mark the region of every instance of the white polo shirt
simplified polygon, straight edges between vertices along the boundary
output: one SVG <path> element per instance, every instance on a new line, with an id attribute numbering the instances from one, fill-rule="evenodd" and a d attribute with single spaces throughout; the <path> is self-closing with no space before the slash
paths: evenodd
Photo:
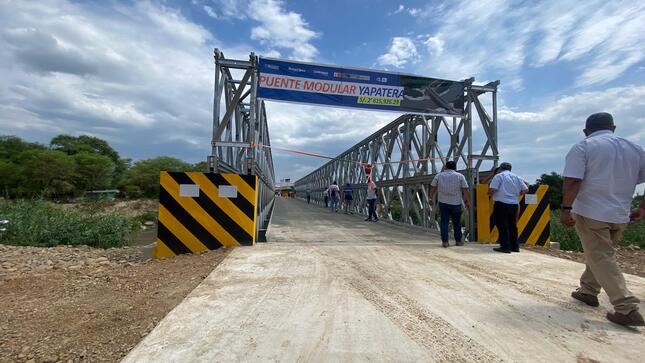
<path id="1" fill-rule="evenodd" d="M 453 205 L 462 205 L 462 188 L 468 188 L 467 182 L 464 176 L 454 170 L 448 169 L 441 172 L 434 177 L 431 183 L 432 187 L 437 187 L 438 195 L 438 202 Z"/>
<path id="2" fill-rule="evenodd" d="M 609 130 L 595 131 L 584 140 L 574 145 L 567 155 L 563 176 L 582 180 L 582 184 L 573 205 L 573 213 L 596 220 L 611 223 L 628 223 L 630 208 L 636 185 L 645 182 L 645 151 L 642 147 L 622 138 L 616 136 Z"/>
<path id="3" fill-rule="evenodd" d="M 506 170 L 494 176 L 489 186 L 492 189 L 497 189 L 496 193 L 492 197 L 493 200 L 508 204 L 520 204 L 518 199 L 521 192 L 528 189 L 528 188 L 522 179 L 515 174 L 507 170 Z"/>

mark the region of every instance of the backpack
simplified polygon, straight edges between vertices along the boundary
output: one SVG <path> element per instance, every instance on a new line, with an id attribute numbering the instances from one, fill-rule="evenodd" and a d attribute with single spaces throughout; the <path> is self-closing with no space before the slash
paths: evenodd
<path id="1" fill-rule="evenodd" d="M 331 197 L 336 197 L 337 193 L 337 192 L 336 188 L 330 188 L 330 193 Z"/>

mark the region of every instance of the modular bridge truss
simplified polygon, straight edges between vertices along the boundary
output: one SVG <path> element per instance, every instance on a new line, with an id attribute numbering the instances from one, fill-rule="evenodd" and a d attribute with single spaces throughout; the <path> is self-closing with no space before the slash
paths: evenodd
<path id="1" fill-rule="evenodd" d="M 482 178 L 490 174 L 490 170 L 498 165 L 497 123 L 497 89 L 499 81 L 489 83 L 485 85 L 473 85 L 474 77 L 465 81 L 465 91 L 466 111 L 464 117 L 459 118 L 438 116 L 406 115 L 401 116 L 311 173 L 295 182 L 296 195 L 304 199 L 309 192 L 314 203 L 322 203 L 324 190 L 335 180 L 341 186 L 350 183 L 354 190 L 353 212 L 367 215 L 367 177 L 364 170 L 364 164 L 372 164 L 372 177 L 378 188 L 378 210 L 381 217 L 394 222 L 434 229 L 438 229 L 435 213 L 437 209 L 428 202 L 429 186 L 433 178 L 442 168 L 446 161 L 452 160 L 457 162 L 457 169 L 466 176 L 470 186 L 472 205 L 467 217 L 467 224 L 470 240 L 476 240 L 476 216 L 474 212 L 475 190 L 474 185 Z M 473 129 L 482 130 L 473 137 Z"/>
<path id="2" fill-rule="evenodd" d="M 208 168 L 210 172 L 258 175 L 257 228 L 256 235 L 259 242 L 264 240 L 274 201 L 274 170 L 271 149 L 267 147 L 254 147 L 258 145 L 270 146 L 270 141 L 264 102 L 257 99 L 258 57 L 251 53 L 248 61 L 227 59 L 219 49 L 214 49 L 215 67 L 213 114 L 212 152 L 208 159 Z"/>

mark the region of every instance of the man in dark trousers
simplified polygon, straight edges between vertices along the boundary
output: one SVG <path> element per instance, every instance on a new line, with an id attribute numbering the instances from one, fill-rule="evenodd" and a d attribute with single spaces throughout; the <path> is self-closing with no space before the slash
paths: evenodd
<path id="1" fill-rule="evenodd" d="M 645 182 L 645 150 L 640 146 L 614 135 L 615 126 L 611 115 L 607 113 L 597 113 L 587 117 L 584 133 L 586 138 L 573 146 L 567 155 L 565 163 L 561 217 L 562 224 L 568 227 L 574 226 L 583 246 L 586 268 L 580 279 L 580 287 L 572 293 L 572 297 L 594 307 L 599 306 L 597 295 L 604 289 L 614 307 L 615 312 L 608 312 L 606 316 L 609 321 L 625 326 L 644 326 L 645 322 L 639 311 L 640 300 L 627 289 L 625 280 L 617 261 L 614 247 L 619 241 L 622 234 L 628 223 L 635 223 L 645 218 L 645 202 L 641 202 L 639 207 L 630 212 L 631 203 L 636 185 Z"/>
<path id="2" fill-rule="evenodd" d="M 489 186 L 489 195 L 494 201 L 494 221 L 499 233 L 499 238 L 500 248 L 494 248 L 494 251 L 504 253 L 519 252 L 517 225 L 517 213 L 519 205 L 519 196 L 523 195 L 528 191 L 528 187 L 520 177 L 510 171 L 513 169 L 511 164 L 507 162 L 500 163 L 501 172 L 494 176 Z"/>
<path id="3" fill-rule="evenodd" d="M 466 208 L 470 208 L 470 196 L 468 184 L 464 176 L 456 171 L 456 163 L 453 161 L 448 161 L 445 166 L 445 169 L 434 177 L 431 183 L 429 194 L 429 202 L 432 204 L 434 193 L 438 191 L 438 197 L 440 216 L 440 233 L 443 247 L 449 247 L 448 237 L 449 233 L 449 220 L 452 220 L 455 241 L 457 246 L 463 246 L 461 225 L 462 205 L 462 201 Z"/>

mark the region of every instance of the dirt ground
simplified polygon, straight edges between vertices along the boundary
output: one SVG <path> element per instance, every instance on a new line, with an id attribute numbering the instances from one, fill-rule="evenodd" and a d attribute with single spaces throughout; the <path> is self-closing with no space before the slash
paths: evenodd
<path id="1" fill-rule="evenodd" d="M 629 247 L 617 249 L 617 260 L 623 272 L 642 277 L 645 277 L 645 251 L 633 246 Z M 584 263 L 584 257 L 583 252 L 552 250 L 546 250 L 540 247 L 526 246 L 523 248 L 540 253 L 577 262 Z"/>
<path id="2" fill-rule="evenodd" d="M 85 209 L 98 208 L 97 212 L 100 214 L 117 214 L 125 217 L 130 218 L 149 212 L 157 212 L 158 201 L 153 199 L 135 199 L 132 200 L 100 201 L 95 204 L 89 203 L 82 204 L 76 203 L 51 203 L 53 207 L 64 209 L 70 209 L 85 208 Z"/>
<path id="3" fill-rule="evenodd" d="M 102 250 L 81 247 L 77 248 L 69 247 L 41 248 L 0 246 L 0 362 L 117 362 L 154 328 L 156 324 L 208 275 L 227 255 L 231 249 L 222 249 L 199 255 L 187 255 L 165 260 L 152 261 L 142 257 L 141 248 L 133 248 Z"/>

